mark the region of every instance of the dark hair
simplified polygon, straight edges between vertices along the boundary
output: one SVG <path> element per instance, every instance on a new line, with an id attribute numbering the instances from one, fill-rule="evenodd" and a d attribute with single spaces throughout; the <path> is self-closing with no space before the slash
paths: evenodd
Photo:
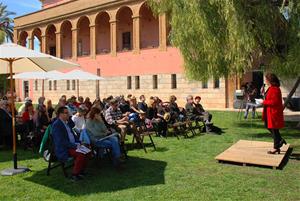
<path id="1" fill-rule="evenodd" d="M 57 111 L 57 116 L 59 116 L 59 115 L 64 113 L 64 110 L 68 110 L 68 108 L 64 106 L 60 107 L 59 107 Z"/>
<path id="2" fill-rule="evenodd" d="M 29 102 L 26 102 L 25 105 L 25 111 L 28 111 L 28 108 L 31 106 L 33 106 L 33 104 Z"/>
<path id="3" fill-rule="evenodd" d="M 110 100 L 110 105 L 114 105 L 118 103 L 118 100 L 114 98 Z"/>
<path id="4" fill-rule="evenodd" d="M 142 95 L 138 98 L 141 100 L 142 98 L 146 98 L 144 97 L 146 96 Z"/>
<path id="5" fill-rule="evenodd" d="M 101 112 L 101 110 L 100 109 L 96 107 L 92 107 L 90 112 L 89 112 L 88 116 L 90 119 L 94 119 L 96 114 L 100 114 Z"/>
<path id="6" fill-rule="evenodd" d="M 269 74 L 266 74 L 265 78 L 266 76 L 266 78 L 272 86 L 275 86 L 280 87 L 280 81 L 276 75 L 272 73 L 267 73 Z"/>

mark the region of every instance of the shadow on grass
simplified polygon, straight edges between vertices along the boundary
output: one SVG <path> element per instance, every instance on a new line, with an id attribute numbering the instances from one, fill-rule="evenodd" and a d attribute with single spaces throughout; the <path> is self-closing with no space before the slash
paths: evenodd
<path id="1" fill-rule="evenodd" d="M 299 160 L 300 162 L 300 153 L 296 153 L 298 154 L 291 154 L 290 159 L 293 160 Z"/>
<path id="2" fill-rule="evenodd" d="M 129 157 L 124 171 L 120 173 L 115 170 L 109 162 L 105 161 L 101 161 L 101 167 L 92 163 L 99 163 L 99 161 L 90 161 L 90 167 L 87 171 L 89 175 L 84 180 L 74 183 L 70 181 L 70 179 L 64 177 L 61 169 L 57 168 L 52 171 L 50 176 L 46 176 L 46 169 L 34 173 L 32 176 L 25 178 L 26 181 L 32 182 L 64 193 L 73 196 L 77 196 L 96 193 L 103 192 L 111 192 L 143 186 L 147 186 L 165 184 L 165 178 L 164 174 L 167 163 L 162 161 L 152 160 L 134 157 Z"/>
<path id="3" fill-rule="evenodd" d="M 293 149 L 294 148 L 289 148 L 286 153 L 279 167 L 278 168 L 278 169 L 283 170 L 283 169 L 287 164 L 289 160 L 291 155 L 292 155 Z"/>

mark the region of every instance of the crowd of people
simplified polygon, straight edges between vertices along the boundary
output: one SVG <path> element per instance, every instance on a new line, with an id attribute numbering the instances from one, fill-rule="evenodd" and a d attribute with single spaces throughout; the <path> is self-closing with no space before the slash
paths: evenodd
<path id="1" fill-rule="evenodd" d="M 201 98 L 197 96 L 194 101 L 193 96 L 187 96 L 186 108 L 182 108 L 177 105 L 175 95 L 170 96 L 169 101 L 164 102 L 158 97 L 149 97 L 146 104 L 146 99 L 143 94 L 137 99 L 134 95 L 112 97 L 114 96 L 110 96 L 101 100 L 97 98 L 92 102 L 87 98 L 73 96 L 68 98 L 64 95 L 62 95 L 55 107 L 49 99 L 45 104 L 45 97 L 39 97 L 37 106 L 34 106 L 30 98 L 26 98 L 24 103 L 18 109 L 14 111 L 17 117 L 17 131 L 25 140 L 29 136 L 33 137 L 33 146 L 38 147 L 48 126 L 51 125 L 53 139 L 55 146 L 55 153 L 60 161 L 66 161 L 69 155 L 75 158 L 75 163 L 73 171 L 73 175 L 75 179 L 79 179 L 87 162 L 87 155 L 76 151 L 80 144 L 84 144 L 89 147 L 94 146 L 99 147 L 103 146 L 112 149 L 113 163 L 116 168 L 121 167 L 125 150 L 125 142 L 127 134 L 132 134 L 138 142 L 140 134 L 146 129 L 154 129 L 160 137 L 166 137 L 168 133 L 168 124 L 173 124 L 177 122 L 182 122 L 188 119 L 195 121 L 203 121 L 206 126 L 206 130 L 210 131 L 212 115 L 205 111 L 200 103 Z M 12 120 L 10 101 L 4 98 L 0 102 L 1 123 L 0 128 L 0 143 L 11 146 L 12 136 L 11 122 Z"/>
<path id="2" fill-rule="evenodd" d="M 89 98 L 77 97 L 73 96 L 68 99 L 65 95 L 61 96 L 56 106 L 53 106 L 51 100 L 45 101 L 44 97 L 39 97 L 37 106 L 34 106 L 30 98 L 26 98 L 24 104 L 17 110 L 13 108 L 8 98 L 4 97 L 0 102 L 0 144 L 12 146 L 12 112 L 18 117 L 16 130 L 19 134 L 34 137 L 34 146 L 39 146 L 42 140 L 46 136 L 45 132 L 51 127 L 52 130 L 51 135 L 53 139 L 55 150 L 55 154 L 58 160 L 64 162 L 71 156 L 75 159 L 72 176 L 75 181 L 84 178 L 84 171 L 89 158 L 93 152 L 88 152 L 78 151 L 83 144 L 86 148 L 99 147 L 110 148 L 113 159 L 113 165 L 118 169 L 122 168 L 123 156 L 126 156 L 125 142 L 127 134 L 132 134 L 134 138 L 139 142 L 141 133 L 145 131 L 144 129 L 154 129 L 159 136 L 166 137 L 168 133 L 168 125 L 173 125 L 179 122 L 202 122 L 205 126 L 206 131 L 210 132 L 212 128 L 212 115 L 203 108 L 200 95 L 195 97 L 189 95 L 186 99 L 185 109 L 180 107 L 176 104 L 177 96 L 171 95 L 168 101 L 164 102 L 158 97 L 149 97 L 146 104 L 146 97 L 142 94 L 137 101 L 136 97 L 130 94 L 127 97 L 121 96 L 114 97 L 110 96 L 102 100 L 98 98 L 92 103 Z M 267 128 L 271 133 L 274 139 L 274 146 L 272 150 L 268 151 L 268 154 L 273 154 L 280 153 L 280 149 L 286 142 L 281 136 L 279 130 L 284 127 L 282 99 L 280 88 L 280 82 L 277 76 L 273 74 L 267 74 L 265 82 L 269 89 L 264 92 L 264 99 L 255 99 L 258 91 L 250 82 L 246 87 L 247 100 L 249 104 L 246 111 L 245 118 L 248 114 L 248 111 L 254 102 L 263 106 L 263 119 Z"/>

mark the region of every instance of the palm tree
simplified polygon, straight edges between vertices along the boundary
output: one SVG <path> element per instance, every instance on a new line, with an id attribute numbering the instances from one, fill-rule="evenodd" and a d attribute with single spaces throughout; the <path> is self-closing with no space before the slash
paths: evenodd
<path id="1" fill-rule="evenodd" d="M 10 16 L 16 14 L 13 12 L 7 11 L 7 6 L 2 3 L 0 3 L 0 44 L 4 42 L 5 38 L 7 39 L 5 40 L 11 39 L 9 40 L 13 41 L 13 27 L 12 22 L 13 24 L 13 20 Z"/>

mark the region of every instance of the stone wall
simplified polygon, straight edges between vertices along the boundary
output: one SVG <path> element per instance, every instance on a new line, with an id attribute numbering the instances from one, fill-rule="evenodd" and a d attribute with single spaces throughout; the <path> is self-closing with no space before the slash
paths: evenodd
<path id="1" fill-rule="evenodd" d="M 176 74 L 177 80 L 177 89 L 171 89 L 171 74 L 160 74 L 158 77 L 158 88 L 153 90 L 153 75 L 146 75 L 140 76 L 140 89 L 135 89 L 135 76 L 132 76 L 132 89 L 127 89 L 127 76 L 115 77 L 105 77 L 105 81 L 100 81 L 100 97 L 102 98 L 111 95 L 115 96 L 132 94 L 138 98 L 142 93 L 148 98 L 151 96 L 159 96 L 163 101 L 168 101 L 170 95 L 174 95 L 177 97 L 177 101 L 180 106 L 185 106 L 185 99 L 188 95 L 201 96 L 203 105 L 206 108 L 225 108 L 225 82 L 222 78 L 220 81 L 220 89 L 214 89 L 213 81 L 208 81 L 208 89 L 202 89 L 202 82 L 188 81 L 183 74 Z M 49 92 L 49 82 L 45 80 L 45 93 L 46 99 L 51 99 L 55 103 L 57 102 L 60 96 L 64 94 L 68 97 L 72 95 L 77 96 L 77 84 L 75 90 L 72 89 L 72 81 L 70 81 L 70 90 L 67 90 L 67 81 L 57 81 L 57 91 L 53 90 L 53 80 L 52 83 L 52 90 Z M 87 96 L 94 100 L 96 96 L 96 81 L 80 81 L 80 88 L 79 92 L 80 96 L 87 97 Z M 39 87 L 37 92 L 33 86 L 34 102 L 41 94 L 41 81 L 39 81 L 38 87 Z"/>

